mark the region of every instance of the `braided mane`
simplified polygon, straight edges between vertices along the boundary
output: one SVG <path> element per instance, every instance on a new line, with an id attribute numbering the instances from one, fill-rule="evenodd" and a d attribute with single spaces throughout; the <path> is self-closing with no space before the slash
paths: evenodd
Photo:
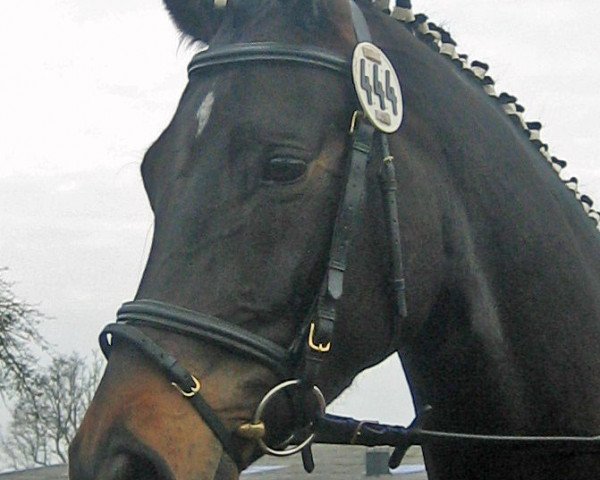
<path id="1" fill-rule="evenodd" d="M 581 205 L 585 213 L 595 222 L 596 228 L 600 231 L 600 213 L 593 208 L 594 203 L 590 197 L 579 192 L 578 180 L 575 176 L 568 179 L 562 178 L 560 174 L 568 163 L 550 154 L 548 145 L 541 140 L 540 132 L 542 124 L 536 121 L 526 121 L 523 106 L 517 102 L 517 98 L 505 92 L 498 94 L 495 88 L 495 81 L 488 75 L 489 65 L 483 62 L 476 60 L 469 62 L 467 55 L 458 53 L 456 48 L 457 44 L 447 31 L 428 20 L 427 16 L 423 14 L 413 14 L 411 0 L 396 0 L 394 7 L 390 9 L 390 0 L 373 0 L 373 4 L 380 10 L 394 18 L 409 30 L 412 34 L 431 48 L 451 60 L 455 66 L 478 81 L 487 95 L 500 104 L 503 110 L 516 125 L 521 128 L 543 160 L 553 169 L 566 187 L 571 190 Z"/>

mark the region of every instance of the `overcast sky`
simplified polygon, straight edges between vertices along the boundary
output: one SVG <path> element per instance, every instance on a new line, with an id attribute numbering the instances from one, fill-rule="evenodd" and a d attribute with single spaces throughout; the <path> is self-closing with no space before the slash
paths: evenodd
<path id="1" fill-rule="evenodd" d="M 119 305 L 133 296 L 143 268 L 149 245 L 152 220 L 139 176 L 139 166 L 143 153 L 169 122 L 186 81 L 185 69 L 192 52 L 179 46 L 179 38 L 159 0 L 47 0 L 35 2 L 10 2 L 3 6 L 0 23 L 0 266 L 10 267 L 6 279 L 15 282 L 14 291 L 51 318 L 42 326 L 43 334 L 62 351 L 88 352 L 96 346 L 97 332 L 110 321 Z M 543 140 L 549 144 L 553 154 L 569 161 L 569 173 L 580 178 L 581 190 L 600 201 L 600 165 L 598 158 L 600 103 L 600 66 L 598 62 L 600 5 L 597 0 L 566 1 L 562 0 L 415 0 L 414 9 L 449 29 L 458 43 L 459 52 L 489 63 L 500 90 L 510 92 L 526 107 L 526 119 L 543 121 Z M 413 413 L 396 359 L 359 382 L 336 406 L 338 412 L 407 423 Z"/>

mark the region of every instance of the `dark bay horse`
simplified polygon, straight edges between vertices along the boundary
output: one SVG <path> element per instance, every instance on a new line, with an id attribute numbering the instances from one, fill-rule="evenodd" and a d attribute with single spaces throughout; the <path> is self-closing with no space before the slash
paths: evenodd
<path id="1" fill-rule="evenodd" d="M 396 351 L 401 355 L 417 410 L 429 404 L 428 428 L 477 434 L 594 436 L 600 433 L 600 239 L 596 223 L 585 213 L 580 200 L 555 173 L 562 166 L 537 138 L 535 124 L 524 125 L 519 107 L 510 96 L 495 96 L 484 65 L 474 62 L 468 70 L 446 34 L 411 16 L 406 4 L 395 11 L 402 24 L 364 0 L 359 5 L 374 43 L 387 53 L 402 84 L 405 122 L 388 140 L 397 172 L 396 196 L 406 282 L 407 316 L 399 315 L 389 293 L 390 254 L 378 177 L 382 162 L 372 161 L 367 165 L 364 198 L 350 247 L 331 351 L 327 351 L 315 381 L 329 402 L 341 393 L 358 373 Z M 172 122 L 145 155 L 142 167 L 144 184 L 156 218 L 152 249 L 137 295 L 137 316 L 143 304 L 153 306 L 147 318 L 155 319 L 158 305 L 176 305 L 181 318 L 193 311 L 266 342 L 271 350 L 285 349 L 296 341 L 327 275 L 329 249 L 348 174 L 349 128 L 357 97 L 349 75 L 307 62 L 259 61 L 229 62 L 230 52 L 225 62 L 193 72 Z M 163 322 L 139 326 L 145 337 L 113 331 L 108 368 L 70 451 L 71 480 L 189 480 L 232 479 L 261 454 L 255 441 L 233 433 L 250 421 L 263 396 L 285 377 L 276 367 L 221 343 L 168 328 L 169 312 Z M 245 0 L 241 1 L 165 0 L 170 13 L 183 32 L 210 45 L 208 52 L 242 44 L 311 46 L 349 60 L 357 41 L 357 27 L 349 0 Z M 439 443 L 423 446 L 430 479 L 587 479 L 600 477 L 600 453 L 573 449 L 555 452 Z M 192 373 L 211 414 L 198 415 L 198 408 L 167 381 L 163 369 L 174 368 L 172 358 Z M 283 394 L 266 419 L 269 444 L 284 439 L 295 426 L 296 404 Z"/>

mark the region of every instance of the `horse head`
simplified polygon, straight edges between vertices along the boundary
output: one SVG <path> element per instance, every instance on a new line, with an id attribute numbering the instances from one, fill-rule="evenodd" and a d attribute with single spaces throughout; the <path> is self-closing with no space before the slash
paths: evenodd
<path id="1" fill-rule="evenodd" d="M 345 181 L 350 125 L 356 100 L 346 64 L 356 42 L 348 1 L 278 1 L 234 2 L 220 11 L 210 2 L 165 2 L 183 31 L 211 45 L 191 63 L 189 81 L 172 122 L 144 156 L 141 174 L 156 221 L 150 256 L 135 300 L 148 309 L 176 306 L 181 317 L 196 311 L 209 320 L 263 339 L 272 350 L 289 350 L 306 327 L 305 320 L 319 295 L 326 269 L 333 227 Z M 144 325 L 139 329 L 158 346 L 194 375 L 210 416 L 216 418 L 226 442 L 181 393 L 169 383 L 153 359 L 112 330 L 107 371 L 71 449 L 71 479 L 192 479 L 233 478 L 260 454 L 255 442 L 235 433 L 241 425 L 250 422 L 259 402 L 273 386 L 296 375 L 292 367 L 285 371 L 240 354 L 228 344 L 215 345 L 210 339 L 185 335 L 181 330 Z M 381 234 L 365 235 L 352 248 L 361 249 L 361 256 L 343 284 L 353 299 L 340 307 L 345 326 L 336 331 L 334 346 L 317 379 L 328 402 L 338 395 L 357 372 L 378 362 L 394 350 L 393 329 L 386 316 L 373 313 L 392 310 L 382 285 L 386 283 Z M 287 437 L 294 427 L 295 408 L 284 395 L 279 395 L 266 413 L 266 443 L 276 444 Z M 361 230 L 384 230 L 381 220 L 375 215 L 365 216 Z M 297 50 L 301 61 L 283 61 Z M 343 351 L 353 351 L 352 357 L 341 360 Z M 308 54 L 300 49 L 304 44 L 314 47 Z M 374 178 L 378 173 L 373 167 L 367 174 Z M 365 280 L 373 287 L 360 289 Z M 286 50 L 276 55 L 277 44 Z"/>
<path id="2" fill-rule="evenodd" d="M 72 480 L 153 478 L 163 480 L 232 479 L 261 454 L 288 444 L 310 445 L 310 428 L 322 420 L 323 407 L 348 386 L 357 373 L 395 351 L 400 352 L 417 410 L 434 407 L 426 423 L 442 433 L 423 449 L 430 479 L 456 478 L 501 480 L 507 477 L 534 479 L 585 478 L 600 474 L 599 458 L 577 449 L 575 473 L 561 455 L 524 457 L 518 449 L 461 448 L 465 442 L 527 436 L 538 446 L 538 437 L 551 434 L 560 448 L 600 431 L 600 253 L 596 212 L 574 183 L 555 175 L 563 166 L 540 140 L 538 123 L 524 121 L 523 109 L 512 95 L 496 93 L 485 64 L 458 55 L 449 33 L 411 12 L 407 1 L 399 0 L 391 19 L 374 8 L 384 2 L 341 0 L 165 0 L 172 17 L 186 35 L 210 45 L 189 64 L 189 81 L 172 122 L 144 156 L 141 173 L 155 219 L 151 252 L 135 300 L 120 308 L 117 321 L 101 333 L 101 346 L 109 358 L 108 367 L 69 453 Z M 393 71 L 399 73 L 403 88 L 391 81 Z"/>

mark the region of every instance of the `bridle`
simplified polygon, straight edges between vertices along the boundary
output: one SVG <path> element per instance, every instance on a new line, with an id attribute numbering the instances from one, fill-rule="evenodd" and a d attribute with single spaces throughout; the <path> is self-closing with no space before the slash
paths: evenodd
<path id="1" fill-rule="evenodd" d="M 293 342 L 287 349 L 253 333 L 212 316 L 154 300 L 146 299 L 125 303 L 117 313 L 117 323 L 108 325 L 100 335 L 100 344 L 104 353 L 108 357 L 113 339 L 130 343 L 152 360 L 192 404 L 222 444 L 225 451 L 240 465 L 240 461 L 230 433 L 199 392 L 201 382 L 184 369 L 175 358 L 165 351 L 138 328 L 143 326 L 169 331 L 210 342 L 242 357 L 251 359 L 267 367 L 284 381 L 267 394 L 259 406 L 253 422 L 240 427 L 239 434 L 256 439 L 266 452 L 276 455 L 289 455 L 306 449 L 315 438 L 314 432 L 293 449 L 280 450 L 267 446 L 262 439 L 264 432 L 262 413 L 268 402 L 280 391 L 294 389 L 301 391 L 303 397 L 316 397 L 320 416 L 324 414 L 325 400 L 320 390 L 315 384 L 320 366 L 331 349 L 337 303 L 342 296 L 344 275 L 346 269 L 348 248 L 360 214 L 365 185 L 365 170 L 370 158 L 371 146 L 376 136 L 381 142 L 383 150 L 389 150 L 386 137 L 378 134 L 366 118 L 356 113 L 352 119 L 347 178 L 334 228 L 326 272 L 313 307 Z M 300 67 L 328 71 L 347 79 L 350 73 L 350 65 L 347 59 L 321 48 L 271 43 L 250 43 L 211 48 L 196 55 L 188 67 L 190 77 L 204 71 L 248 64 L 295 65 Z M 353 1 L 352 6 L 358 40 L 370 40 L 367 23 Z M 302 416 L 310 419 L 308 423 L 316 421 L 316 414 L 303 412 Z M 393 174 L 393 165 L 389 157 L 384 171 Z M 301 411 L 312 398 L 304 398 L 299 402 Z M 392 217 L 397 213 L 394 204 L 388 209 Z M 403 286 L 399 264 L 397 284 Z M 397 218 L 390 221 L 397 227 Z"/>
<path id="2" fill-rule="evenodd" d="M 180 366 L 176 359 L 160 347 L 138 328 L 143 326 L 173 332 L 209 342 L 241 357 L 252 360 L 267 367 L 284 381 L 265 396 L 251 425 L 242 425 L 242 435 L 254 437 L 269 454 L 288 455 L 304 449 L 313 441 L 315 434 L 310 435 L 293 450 L 280 450 L 267 446 L 257 432 L 261 429 L 263 411 L 270 399 L 280 391 L 293 389 L 302 391 L 304 396 L 315 397 L 323 415 L 325 406 L 324 396 L 315 383 L 321 365 L 331 348 L 337 304 L 342 295 L 348 248 L 360 214 L 365 184 L 365 170 L 369 159 L 374 130 L 368 122 L 357 114 L 354 119 L 347 180 L 334 228 L 326 274 L 309 314 L 290 346 L 285 348 L 263 337 L 212 316 L 154 300 L 144 299 L 125 303 L 117 313 L 117 323 L 108 325 L 100 335 L 100 344 L 105 355 L 109 356 L 112 339 L 123 340 L 133 345 L 155 363 L 175 386 L 187 397 L 233 459 L 240 464 L 231 434 L 199 393 L 201 382 Z M 278 64 L 292 64 L 307 68 L 322 69 L 347 77 L 349 70 L 348 61 L 322 49 L 267 43 L 236 45 L 212 49 L 195 56 L 189 67 L 190 76 L 206 70 L 251 63 Z"/>
<path id="3" fill-rule="evenodd" d="M 117 323 L 109 324 L 100 335 L 100 346 L 108 359 L 114 341 L 124 341 L 134 346 L 155 364 L 167 378 L 193 406 L 240 469 L 243 465 L 235 440 L 235 435 L 257 441 L 265 453 L 281 456 L 302 452 L 305 468 L 310 472 L 314 467 L 310 447 L 313 442 L 372 446 L 385 445 L 396 447 L 389 464 L 398 466 L 408 447 L 415 444 L 457 442 L 461 444 L 482 443 L 506 448 L 543 447 L 547 449 L 600 449 L 600 437 L 535 437 L 475 435 L 428 430 L 423 427 L 426 412 L 420 412 L 409 428 L 384 425 L 325 414 L 325 399 L 316 384 L 321 365 L 331 351 L 337 305 L 342 296 L 348 249 L 359 219 L 365 188 L 365 170 L 371 158 L 372 146 L 377 142 L 381 154 L 380 179 L 384 212 L 390 248 L 390 278 L 395 315 L 402 317 L 407 316 L 399 225 L 396 201 L 396 175 L 384 126 L 372 117 L 359 95 L 363 109 L 353 113 L 350 130 L 351 138 L 347 162 L 347 176 L 334 226 L 326 270 L 317 298 L 291 345 L 287 348 L 225 321 L 206 314 L 150 299 L 142 299 L 125 303 L 117 312 Z M 255 361 L 269 368 L 282 382 L 267 393 L 258 406 L 252 422 L 241 425 L 234 433 L 228 430 L 219 417 L 201 395 L 201 382 L 178 363 L 177 359 L 167 352 L 138 328 L 147 327 L 168 331 L 209 342 L 241 357 Z M 188 67 L 190 77 L 204 71 L 246 64 L 283 64 L 327 71 L 348 78 L 351 66 L 347 59 L 321 48 L 273 43 L 250 43 L 211 48 L 196 55 Z M 270 401 L 283 391 L 293 394 L 294 411 L 298 414 L 297 431 L 311 430 L 303 439 L 296 432 L 275 449 L 264 442 L 265 430 L 263 414 Z M 360 46 L 364 42 L 374 48 L 366 21 L 358 7 L 350 0 L 355 31 Z M 401 92 L 393 89 L 387 81 L 385 95 L 390 101 L 382 110 L 401 108 Z M 364 71 L 356 90 L 369 90 L 373 85 L 365 84 Z M 375 93 L 378 86 L 375 78 Z"/>

